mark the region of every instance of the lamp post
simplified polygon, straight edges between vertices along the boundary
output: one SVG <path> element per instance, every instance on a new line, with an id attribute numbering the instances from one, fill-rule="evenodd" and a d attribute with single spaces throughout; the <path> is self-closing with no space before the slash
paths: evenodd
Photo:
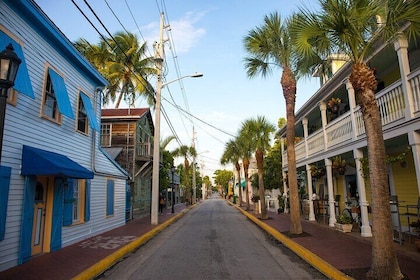
<path id="1" fill-rule="evenodd" d="M 172 213 L 174 213 L 175 194 L 174 187 L 175 186 L 174 181 L 174 176 L 175 168 L 172 164 L 171 171 L 171 176 L 172 174 L 171 182 L 171 191 L 172 189 L 171 196 L 171 201 L 172 201 L 171 205 L 172 209 Z"/>
<path id="2" fill-rule="evenodd" d="M 8 93 L 9 88 L 13 87 L 21 60 L 18 58 L 11 43 L 0 53 L 0 165 L 1 167 L 2 150 L 3 142 L 4 124 L 6 112 L 6 108 Z"/>

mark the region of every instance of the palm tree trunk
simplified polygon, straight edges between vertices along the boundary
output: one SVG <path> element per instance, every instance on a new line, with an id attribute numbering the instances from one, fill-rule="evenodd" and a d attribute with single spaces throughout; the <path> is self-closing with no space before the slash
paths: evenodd
<path id="1" fill-rule="evenodd" d="M 245 180 L 245 187 L 246 205 L 246 210 L 248 211 L 250 210 L 249 195 L 248 184 L 249 180 L 248 176 L 249 160 L 248 158 L 244 158 L 243 160 L 243 164 Z"/>
<path id="2" fill-rule="evenodd" d="M 295 151 L 294 145 L 295 139 L 295 116 L 294 112 L 295 108 L 296 90 L 296 81 L 292 72 L 289 68 L 285 67 L 282 74 L 281 83 L 286 104 L 287 125 L 286 130 L 287 147 L 288 167 L 288 184 L 290 195 L 290 216 L 291 220 L 290 231 L 291 234 L 300 234 L 303 232 L 300 218 L 300 208 L 297 181 L 297 173 Z"/>
<path id="3" fill-rule="evenodd" d="M 239 192 L 238 203 L 241 208 L 242 200 L 242 190 L 241 181 L 240 170 L 240 166 L 238 162 L 235 163 L 237 164 L 235 164 L 238 176 L 239 188 Z"/>
<path id="4" fill-rule="evenodd" d="M 257 149 L 256 153 L 257 167 L 258 171 L 259 193 L 261 204 L 261 218 L 263 219 L 267 219 L 267 211 L 265 203 L 265 194 L 263 178 L 263 154 L 261 150 Z"/>
<path id="5" fill-rule="evenodd" d="M 367 274 L 377 279 L 402 279 L 403 276 L 400 270 L 396 253 L 393 243 L 393 229 L 391 219 L 391 213 L 389 201 L 389 190 L 387 170 L 385 161 L 386 154 L 381 121 L 379 109 L 376 102 L 374 90 L 376 89 L 376 80 L 372 69 L 362 62 L 358 64 L 354 64 L 350 80 L 355 90 L 357 99 L 361 107 L 366 131 L 369 163 L 369 173 L 372 204 L 372 228 L 375 230 L 372 238 L 372 262 L 370 270 Z"/>

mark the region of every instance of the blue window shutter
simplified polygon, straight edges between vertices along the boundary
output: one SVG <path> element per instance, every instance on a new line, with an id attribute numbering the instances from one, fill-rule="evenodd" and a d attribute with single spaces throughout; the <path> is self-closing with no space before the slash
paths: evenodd
<path id="1" fill-rule="evenodd" d="M 85 210 L 84 221 L 86 222 L 90 220 L 90 207 L 91 185 L 91 181 L 87 179 L 87 180 L 84 181 L 86 182 L 85 189 Z"/>
<path id="2" fill-rule="evenodd" d="M 64 185 L 64 197 L 63 214 L 63 226 L 70 226 L 73 222 L 73 212 L 74 192 L 74 179 L 67 179 L 67 184 Z"/>
<path id="3" fill-rule="evenodd" d="M 12 44 L 14 51 L 21 60 L 22 61 L 19 67 L 15 82 L 14 89 L 32 98 L 35 98 L 29 75 L 24 56 L 21 46 L 7 35 L 4 32 L 0 31 L 0 50 L 3 50 L 9 43 L 13 43 Z"/>
<path id="4" fill-rule="evenodd" d="M 31 251 L 32 229 L 33 225 L 34 205 L 35 194 L 36 182 L 36 176 L 26 176 L 25 179 L 24 194 L 22 216 L 22 222 L 20 240 L 20 246 L 19 251 L 18 264 L 21 264 L 29 260 L 31 256 Z"/>
<path id="5" fill-rule="evenodd" d="M 75 119 L 66 88 L 65 83 L 63 78 L 50 68 L 48 70 L 53 87 L 58 106 L 60 113 L 74 120 Z"/>
<path id="6" fill-rule="evenodd" d="M 64 179 L 56 177 L 55 180 L 54 187 L 52 217 L 51 239 L 50 246 L 50 251 L 55 251 L 62 248 L 62 237 L 63 215 L 63 205 L 65 185 L 66 185 Z"/>
<path id="7" fill-rule="evenodd" d="M 100 130 L 99 127 L 96 117 L 95 112 L 89 97 L 85 94 L 82 92 L 80 92 L 80 95 L 85 109 L 87 114 L 89 123 L 91 128 L 95 130 L 95 131 L 99 131 Z"/>
<path id="8" fill-rule="evenodd" d="M 109 216 L 114 214 L 114 181 L 112 180 L 108 180 L 107 183 L 107 196 L 106 211 L 106 215 Z"/>
<path id="9" fill-rule="evenodd" d="M 10 183 L 11 169 L 10 167 L 0 166 L 0 241 L 5 239 L 6 222 L 7 212 L 8 198 Z"/>

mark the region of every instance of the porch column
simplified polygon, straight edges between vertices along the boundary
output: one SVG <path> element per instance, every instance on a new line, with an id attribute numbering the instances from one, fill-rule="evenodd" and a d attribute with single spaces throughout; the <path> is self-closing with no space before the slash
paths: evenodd
<path id="1" fill-rule="evenodd" d="M 408 42 L 406 36 L 402 34 L 398 34 L 397 38 L 394 42 L 394 48 L 397 53 L 398 59 L 403 91 L 405 102 L 406 102 L 405 107 L 405 116 L 406 120 L 411 120 L 414 116 L 414 103 L 412 90 L 407 77 L 410 72 L 410 68 L 408 56 Z"/>
<path id="2" fill-rule="evenodd" d="M 327 176 L 328 196 L 329 216 L 329 225 L 330 227 L 334 227 L 336 222 L 334 196 L 333 186 L 332 169 L 332 160 L 328 158 L 327 157 L 324 161 L 325 163 Z"/>
<path id="3" fill-rule="evenodd" d="M 350 114 L 352 126 L 352 131 L 353 131 L 352 135 L 352 139 L 353 141 L 356 140 L 358 134 L 358 130 L 357 130 L 355 113 L 354 109 L 355 109 L 357 105 L 356 104 L 354 88 L 353 87 L 349 80 L 350 79 L 346 79 L 346 82 L 345 82 L 348 95 L 350 111 Z"/>
<path id="4" fill-rule="evenodd" d="M 361 214 L 361 220 L 362 224 L 361 229 L 361 236 L 366 237 L 371 237 L 372 233 L 371 228 L 369 224 L 368 213 L 367 206 L 369 205 L 366 198 L 366 194 L 362 165 L 359 159 L 363 158 L 363 151 L 360 149 L 354 149 L 353 152 L 355 160 L 356 168 L 356 174 L 357 184 L 359 196 L 359 202 Z"/>
<path id="5" fill-rule="evenodd" d="M 315 221 L 314 209 L 313 202 L 312 198 L 313 194 L 312 178 L 310 166 L 309 164 L 306 164 L 307 183 L 308 188 L 309 212 L 309 221 Z"/>
<path id="6" fill-rule="evenodd" d="M 324 150 L 327 150 L 328 144 L 328 139 L 326 129 L 327 124 L 328 124 L 327 120 L 326 103 L 321 101 L 319 105 L 321 113 L 322 126 L 324 138 Z"/>
<path id="7" fill-rule="evenodd" d="M 413 156 L 414 163 L 416 175 L 418 192 L 420 195 L 420 137 L 419 133 L 415 132 L 416 131 L 412 131 L 408 133 L 409 144 L 410 144 Z"/>

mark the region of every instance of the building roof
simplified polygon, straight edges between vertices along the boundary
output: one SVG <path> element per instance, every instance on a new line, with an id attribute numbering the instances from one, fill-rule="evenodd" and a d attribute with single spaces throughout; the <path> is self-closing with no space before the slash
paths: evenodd
<path id="1" fill-rule="evenodd" d="M 102 109 L 102 118 L 116 118 L 120 119 L 124 118 L 131 119 L 136 119 L 140 118 L 150 111 L 149 108 L 122 108 L 120 109 Z"/>

